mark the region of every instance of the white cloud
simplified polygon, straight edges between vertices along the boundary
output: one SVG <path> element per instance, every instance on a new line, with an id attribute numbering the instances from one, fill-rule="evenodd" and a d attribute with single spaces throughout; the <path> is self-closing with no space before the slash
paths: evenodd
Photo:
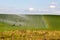
<path id="1" fill-rule="evenodd" d="M 7 9 L 1 8 L 0 9 L 0 13 L 7 14 L 51 14 L 56 13 L 60 13 L 60 10 L 56 10 L 54 9 L 54 11 L 48 9 L 54 8 L 57 8 L 55 7 L 57 6 L 53 5 L 48 6 L 51 8 L 47 9 L 39 9 L 33 8 L 21 9 L 13 9 L 5 8 Z"/>
<path id="2" fill-rule="evenodd" d="M 55 5 L 51 5 L 48 7 L 52 8 L 56 8 L 56 6 Z"/>
<path id="3" fill-rule="evenodd" d="M 33 11 L 35 9 L 33 8 L 29 8 L 29 11 Z"/>
<path id="4" fill-rule="evenodd" d="M 56 2 L 52 2 L 50 6 L 49 7 L 53 9 L 56 8 L 56 4 L 58 4 Z"/>

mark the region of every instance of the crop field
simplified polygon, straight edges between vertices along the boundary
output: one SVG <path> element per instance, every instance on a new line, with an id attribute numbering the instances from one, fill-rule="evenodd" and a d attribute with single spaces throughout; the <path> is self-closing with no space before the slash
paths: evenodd
<path id="1" fill-rule="evenodd" d="M 6 14 L 0 14 L 0 40 L 60 40 L 60 16 L 58 15 L 22 15 L 8 14 L 10 15 Z"/>
<path id="2" fill-rule="evenodd" d="M 33 31 L 29 30 L 16 30 L 14 31 L 8 31 L 0 32 L 0 40 L 60 40 L 60 31 L 50 31 L 42 30 L 36 31 L 38 30 L 31 30 Z"/>

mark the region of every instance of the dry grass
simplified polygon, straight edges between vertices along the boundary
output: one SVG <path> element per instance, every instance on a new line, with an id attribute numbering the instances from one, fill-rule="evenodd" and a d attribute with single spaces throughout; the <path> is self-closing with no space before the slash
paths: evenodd
<path id="1" fill-rule="evenodd" d="M 17 30 L 13 31 L 8 31 L 0 32 L 0 40 L 60 40 L 60 31 L 52 31 L 40 30 L 37 31 L 35 30 L 36 31 L 32 30 L 34 31 L 28 30 Z"/>

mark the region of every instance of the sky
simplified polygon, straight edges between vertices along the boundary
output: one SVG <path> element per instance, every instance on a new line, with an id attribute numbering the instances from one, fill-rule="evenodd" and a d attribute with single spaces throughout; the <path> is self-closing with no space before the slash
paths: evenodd
<path id="1" fill-rule="evenodd" d="M 9 13 L 13 14 L 14 13 L 19 14 L 17 13 L 21 14 L 25 14 L 27 13 L 30 14 L 28 13 L 32 14 L 32 13 L 36 14 L 39 13 L 37 14 L 44 13 L 60 13 L 59 10 L 60 12 L 59 8 L 60 10 L 60 0 L 0 0 L 0 13 L 8 13 L 9 15 Z M 54 12 L 55 11 L 57 12 Z"/>

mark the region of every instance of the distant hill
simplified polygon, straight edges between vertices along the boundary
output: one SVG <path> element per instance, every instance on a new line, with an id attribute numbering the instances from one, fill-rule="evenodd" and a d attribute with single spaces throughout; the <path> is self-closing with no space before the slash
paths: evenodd
<path id="1" fill-rule="evenodd" d="M 9 29 L 11 27 L 12 28 L 13 27 L 12 25 L 14 25 L 15 24 L 15 27 L 14 28 L 16 28 L 16 29 L 39 29 L 40 30 L 40 29 L 48 29 L 48 30 L 60 30 L 60 16 L 57 15 L 16 15 L 16 14 L 0 14 L 0 27 L 7 27 Z M 9 27 L 9 28 L 8 27 Z M 17 27 L 17 28 L 16 27 Z"/>
<path id="2" fill-rule="evenodd" d="M 42 27 L 44 26 L 45 28 L 45 26 L 44 20 L 43 20 L 41 15 L 22 15 L 10 14 L 0 14 L 0 21 L 11 24 L 22 24 L 29 27 L 34 27 L 38 28 L 39 26 Z M 43 23 L 44 25 L 42 25 Z"/>

